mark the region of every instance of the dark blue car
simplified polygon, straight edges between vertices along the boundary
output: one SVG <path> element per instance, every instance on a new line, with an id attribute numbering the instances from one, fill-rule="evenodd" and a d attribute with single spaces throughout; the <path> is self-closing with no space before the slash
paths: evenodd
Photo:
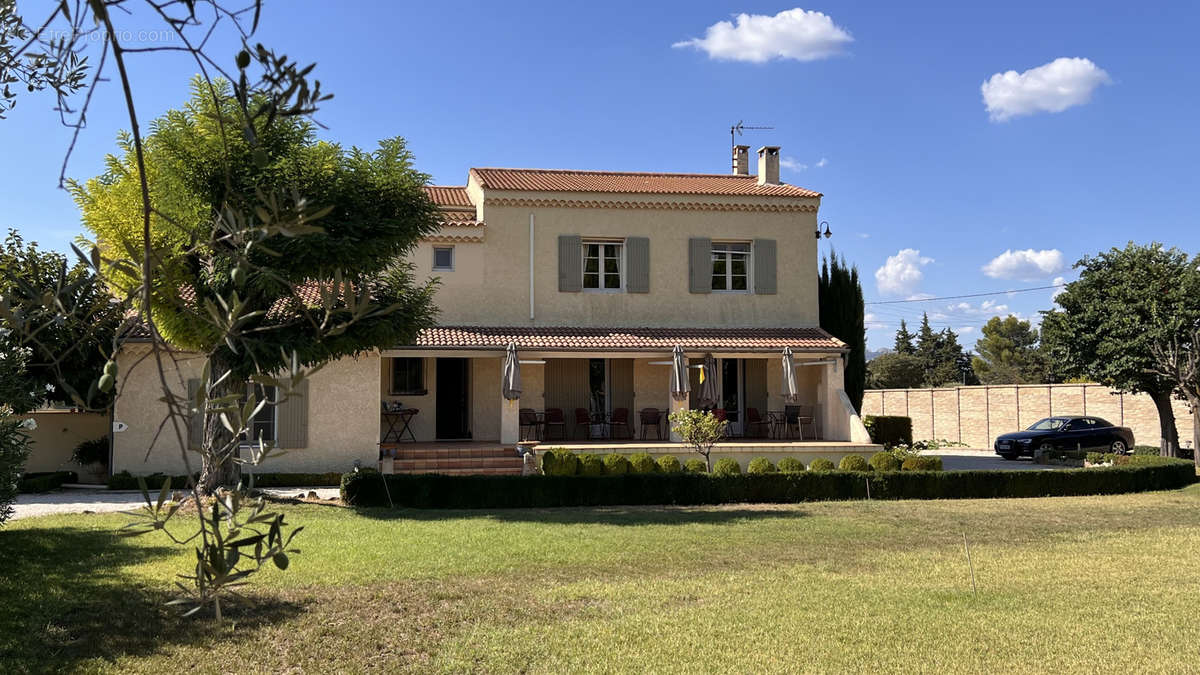
<path id="1" fill-rule="evenodd" d="M 1023 431 L 1005 434 L 998 436 L 994 448 L 996 453 L 1005 459 L 1011 460 L 1023 456 L 1033 456 L 1055 450 L 1076 450 L 1109 452 L 1125 454 L 1134 446 L 1133 431 L 1126 427 L 1117 427 L 1100 418 L 1092 416 L 1056 416 L 1040 420 Z"/>

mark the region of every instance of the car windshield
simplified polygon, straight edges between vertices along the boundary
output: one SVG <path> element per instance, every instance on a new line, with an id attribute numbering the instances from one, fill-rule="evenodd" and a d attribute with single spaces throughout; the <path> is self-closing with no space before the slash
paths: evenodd
<path id="1" fill-rule="evenodd" d="M 1065 418 L 1045 418 L 1028 427 L 1027 430 L 1034 431 L 1052 431 L 1060 429 L 1067 421 Z"/>

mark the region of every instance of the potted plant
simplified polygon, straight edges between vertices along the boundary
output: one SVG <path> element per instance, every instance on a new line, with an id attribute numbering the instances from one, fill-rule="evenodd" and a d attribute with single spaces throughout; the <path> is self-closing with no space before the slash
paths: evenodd
<path id="1" fill-rule="evenodd" d="M 72 461 L 82 468 L 88 468 L 91 476 L 102 483 L 107 476 L 107 467 L 109 459 L 109 438 L 106 436 L 85 441 L 76 446 L 72 454 Z"/>

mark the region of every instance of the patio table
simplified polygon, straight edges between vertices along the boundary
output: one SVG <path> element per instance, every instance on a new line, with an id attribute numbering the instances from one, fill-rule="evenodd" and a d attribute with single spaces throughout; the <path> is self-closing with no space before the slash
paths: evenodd
<path id="1" fill-rule="evenodd" d="M 420 410 L 412 407 L 395 411 L 386 411 L 381 413 L 384 420 L 389 426 L 383 437 L 381 443 L 417 442 L 411 428 L 411 422 Z M 409 438 L 408 442 L 403 438 L 406 433 Z"/>

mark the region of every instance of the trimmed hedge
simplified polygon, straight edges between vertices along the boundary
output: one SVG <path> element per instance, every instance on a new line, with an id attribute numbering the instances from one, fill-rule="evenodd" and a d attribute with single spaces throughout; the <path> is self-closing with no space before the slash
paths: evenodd
<path id="1" fill-rule="evenodd" d="M 915 455 L 905 459 L 901 465 L 901 471 L 943 471 L 943 463 L 942 458 L 937 456 Z"/>
<path id="2" fill-rule="evenodd" d="M 777 472 L 777 467 L 771 463 L 769 459 L 765 457 L 758 457 L 751 460 L 747 467 L 747 473 L 754 474 L 764 474 Z"/>
<path id="3" fill-rule="evenodd" d="M 621 475 L 630 473 L 632 468 L 629 460 L 623 455 L 616 453 L 612 453 L 605 456 L 603 460 L 605 472 L 606 475 Z"/>
<path id="4" fill-rule="evenodd" d="M 659 471 L 659 465 L 652 456 L 645 452 L 640 452 L 634 454 L 629 457 L 631 468 L 634 473 L 655 473 Z"/>
<path id="5" fill-rule="evenodd" d="M 868 415 L 863 418 L 864 425 L 867 429 L 872 441 L 887 447 L 893 447 L 899 445 L 912 445 L 913 441 L 912 428 L 912 421 L 910 417 L 900 416 L 874 416 Z"/>
<path id="6" fill-rule="evenodd" d="M 843 457 L 839 464 L 839 470 L 844 471 L 862 472 L 869 471 L 873 469 L 866 459 L 859 455 L 848 455 Z"/>
<path id="7" fill-rule="evenodd" d="M 578 456 L 572 451 L 562 448 L 551 448 L 543 451 L 541 467 L 544 474 L 569 476 L 579 473 L 580 464 Z"/>
<path id="8" fill-rule="evenodd" d="M 59 488 L 66 483 L 78 483 L 77 473 L 70 471 L 57 471 L 55 472 L 36 472 L 22 474 L 18 486 L 18 492 L 23 493 L 39 493 L 51 491 Z"/>
<path id="9" fill-rule="evenodd" d="M 870 458 L 869 463 L 874 470 L 879 471 L 897 471 L 901 469 L 901 463 L 891 452 L 882 451 L 876 453 Z"/>
<path id="10" fill-rule="evenodd" d="M 793 473 L 802 472 L 805 470 L 805 466 L 802 461 L 794 457 L 783 457 L 778 463 L 777 467 L 778 471 L 785 473 Z"/>
<path id="11" fill-rule="evenodd" d="M 740 465 L 736 459 L 725 457 L 717 460 L 713 467 L 712 475 L 717 476 L 723 476 L 738 475 L 742 473 Z"/>
<path id="12" fill-rule="evenodd" d="M 818 472 L 826 472 L 835 470 L 835 466 L 831 460 L 824 458 L 816 458 L 809 463 L 809 471 Z"/>
<path id="13" fill-rule="evenodd" d="M 603 475 L 605 470 L 604 462 L 601 456 L 593 453 L 586 453 L 579 455 L 579 474 L 586 476 L 596 476 Z"/>
<path id="14" fill-rule="evenodd" d="M 1009 498 L 1111 494 L 1180 488 L 1198 481 L 1193 464 L 1180 460 L 1159 457 L 1157 462 L 1113 467 L 1043 471 L 910 471 L 867 474 L 839 471 L 718 476 L 690 473 L 629 474 L 618 476 L 506 476 L 384 475 L 369 470 L 344 475 L 341 486 L 343 500 L 357 507 L 386 506 L 385 479 L 396 506 L 419 508 L 531 508 L 575 506 L 747 503 L 792 503 L 805 501 L 866 499 L 868 481 L 871 499 L 930 499 Z"/>
<path id="15" fill-rule="evenodd" d="M 324 487 L 340 485 L 344 474 L 333 472 L 329 473 L 254 473 L 254 488 L 303 487 Z M 140 490 L 136 477 L 127 471 L 122 471 L 110 477 L 107 482 L 107 488 L 111 490 Z M 149 490 L 159 490 L 167 476 L 159 473 L 143 476 Z M 170 476 L 172 489 L 185 489 L 188 484 L 188 478 L 182 475 Z M 243 476 L 244 484 L 249 485 L 249 474 Z"/>
<path id="16" fill-rule="evenodd" d="M 686 460 L 684 464 L 684 471 L 691 473 L 707 473 L 707 465 L 703 459 L 695 457 Z"/>
<path id="17" fill-rule="evenodd" d="M 657 461 L 660 471 L 668 473 L 674 473 L 681 472 L 683 469 L 682 465 L 676 456 L 669 455 L 665 455 L 660 457 L 659 457 Z"/>

